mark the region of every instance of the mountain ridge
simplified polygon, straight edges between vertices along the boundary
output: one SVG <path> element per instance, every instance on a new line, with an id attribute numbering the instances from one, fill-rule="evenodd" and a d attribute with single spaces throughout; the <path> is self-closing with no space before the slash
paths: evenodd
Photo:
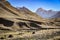
<path id="1" fill-rule="evenodd" d="M 59 15 L 59 18 L 60 18 L 60 16 L 58 12 L 60 12 L 60 11 L 46 10 L 42 8 L 39 8 L 37 9 L 36 13 L 42 17 L 44 18 L 58 18 L 58 17 L 57 17 Z M 57 16 L 56 15 L 57 15 Z"/>

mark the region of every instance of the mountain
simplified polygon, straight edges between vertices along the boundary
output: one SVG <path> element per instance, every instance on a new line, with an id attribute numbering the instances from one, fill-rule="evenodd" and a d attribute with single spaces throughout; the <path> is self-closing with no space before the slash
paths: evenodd
<path id="1" fill-rule="evenodd" d="M 36 12 L 36 13 L 42 17 L 43 18 L 49 18 L 47 19 L 52 18 L 60 18 L 60 11 L 56 11 L 50 10 L 46 10 L 42 8 L 38 8 Z"/>
<path id="2" fill-rule="evenodd" d="M 16 8 L 11 5 L 7 0 L 0 0 L 0 40 L 28 40 L 26 39 L 31 40 L 36 40 L 34 39 L 39 40 L 46 40 L 51 39 L 49 40 L 54 39 L 52 40 L 57 39 L 59 39 L 60 37 L 60 28 L 59 30 L 60 26 L 60 19 L 59 18 L 51 19 L 45 19 L 40 16 L 39 16 L 35 13 L 29 10 L 28 8 L 24 7 L 18 7 Z M 45 10 L 41 9 L 41 11 L 47 12 Z M 51 12 L 51 10 L 48 11 Z M 60 13 L 59 11 L 58 15 L 59 13 Z M 58 17 L 60 16 L 56 16 Z"/>
<path id="3" fill-rule="evenodd" d="M 40 20 L 42 18 L 39 16 L 37 14 L 24 7 L 21 8 L 19 9 L 12 6 L 8 1 L 0 1 L 0 23 L 1 24 L 0 27 L 3 27 L 3 28 L 10 29 L 12 30 L 13 29 L 13 30 L 18 30 L 22 28 L 24 29 L 24 28 L 27 28 L 30 29 L 30 23 L 32 23 L 33 22 L 33 25 L 35 22 L 38 23 Z M 33 29 L 34 27 L 31 27 Z M 35 25 L 38 26 L 38 25 Z M 20 23 L 22 23 L 20 24 Z M 23 25 L 21 26 L 21 25 Z M 29 23 L 29 24 L 28 24 Z M 28 25 L 29 25 L 29 26 Z"/>
<path id="4" fill-rule="evenodd" d="M 29 19 L 30 17 L 30 19 L 34 19 L 38 20 L 38 18 L 41 19 L 42 18 L 35 13 L 31 11 L 27 8 L 23 6 L 24 7 L 17 7 L 18 10 L 24 15 Z M 39 17 L 37 18 L 34 17 Z M 26 16 L 26 15 L 27 15 L 28 16 Z"/>

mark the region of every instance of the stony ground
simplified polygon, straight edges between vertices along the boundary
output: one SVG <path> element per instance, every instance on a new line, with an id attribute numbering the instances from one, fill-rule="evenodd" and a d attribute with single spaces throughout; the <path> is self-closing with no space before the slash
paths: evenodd
<path id="1" fill-rule="evenodd" d="M 2 30 L 4 31 L 3 33 L 1 29 L 0 32 L 1 30 L 0 35 L 0 40 L 60 40 L 60 29 L 47 29 L 43 30 L 26 30 L 14 31 L 6 31 Z"/>

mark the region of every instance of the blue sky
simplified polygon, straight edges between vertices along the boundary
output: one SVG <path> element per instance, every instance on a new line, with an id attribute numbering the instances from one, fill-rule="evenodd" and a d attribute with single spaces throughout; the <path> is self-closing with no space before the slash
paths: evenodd
<path id="1" fill-rule="evenodd" d="M 48 10 L 50 9 L 59 11 L 60 9 L 60 0 L 8 0 L 11 4 L 12 6 L 17 7 L 23 7 L 24 6 L 32 11 L 36 11 L 39 7 L 40 9 L 40 7 L 45 9 Z"/>

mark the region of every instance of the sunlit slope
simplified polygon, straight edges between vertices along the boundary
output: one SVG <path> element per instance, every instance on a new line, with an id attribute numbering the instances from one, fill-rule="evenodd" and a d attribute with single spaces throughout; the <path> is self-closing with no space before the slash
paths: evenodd
<path id="1" fill-rule="evenodd" d="M 35 19 L 37 20 L 41 18 L 38 15 L 28 10 L 26 10 L 26 9 L 24 10 L 25 13 L 23 13 L 23 10 L 21 11 L 16 8 L 14 8 L 13 6 L 11 6 L 11 4 L 8 1 L 5 1 L 5 2 L 0 2 L 0 8 L 2 9 L 0 11 L 2 12 L 1 17 L 2 17 L 2 15 L 5 15 L 5 17 L 8 17 L 11 18 L 12 17 L 13 18 L 33 19 L 34 21 Z M 4 12 L 2 12 L 3 10 Z M 3 13 L 4 13 L 4 14 Z M 11 15 L 11 16 L 10 16 Z M 36 16 L 37 16 L 37 17 Z M 38 17 L 38 18 L 37 18 Z"/>

